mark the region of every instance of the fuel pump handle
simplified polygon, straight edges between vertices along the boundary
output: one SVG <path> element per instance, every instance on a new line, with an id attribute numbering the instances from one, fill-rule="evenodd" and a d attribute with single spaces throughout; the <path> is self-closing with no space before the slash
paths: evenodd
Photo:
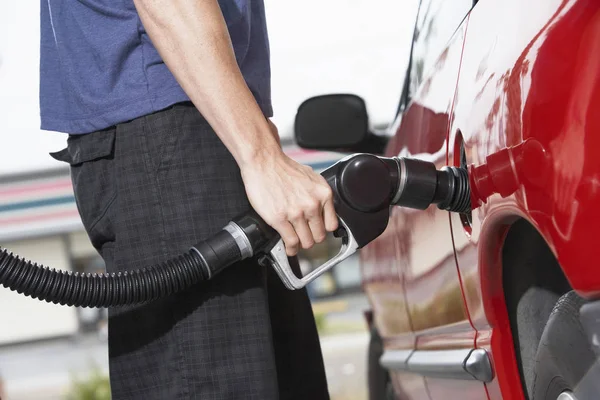
<path id="1" fill-rule="evenodd" d="M 55 270 L 22 258 L 0 247 L 0 285 L 27 296 L 56 304 L 85 307 L 110 307 L 144 303 L 185 290 L 202 281 L 209 280 L 225 268 L 241 260 L 255 256 L 272 265 L 287 288 L 292 290 L 301 288 L 350 256 L 383 233 L 387 226 L 392 204 L 423 210 L 433 204 L 442 209 L 455 212 L 468 212 L 471 206 L 468 177 L 465 168 L 443 167 L 438 171 L 433 163 L 415 159 L 378 157 L 370 154 L 355 154 L 341 160 L 322 172 L 333 192 L 335 210 L 339 220 L 339 229 L 333 234 L 343 241 L 338 254 L 302 278 L 296 277 L 290 265 L 280 236 L 252 210 L 234 219 L 221 230 L 177 257 L 143 268 L 115 273 L 83 274 L 76 272 Z"/>
<path id="2" fill-rule="evenodd" d="M 424 209 L 435 203 L 440 208 L 452 211 L 466 212 L 470 207 L 470 194 L 468 190 L 468 183 L 456 181 L 468 179 L 466 173 L 457 172 L 455 167 L 446 167 L 438 171 L 433 163 L 412 159 L 379 157 L 371 154 L 354 154 L 340 160 L 321 173 L 333 191 L 334 204 L 339 223 L 339 229 L 333 234 L 343 240 L 339 252 L 333 257 L 303 277 L 297 277 L 290 266 L 283 241 L 253 210 L 232 220 L 225 228 L 236 240 L 240 251 L 246 258 L 258 254 L 261 261 L 271 264 L 286 287 L 291 290 L 300 289 L 350 256 L 383 233 L 388 225 L 391 205 L 401 205 L 413 208 Z"/>

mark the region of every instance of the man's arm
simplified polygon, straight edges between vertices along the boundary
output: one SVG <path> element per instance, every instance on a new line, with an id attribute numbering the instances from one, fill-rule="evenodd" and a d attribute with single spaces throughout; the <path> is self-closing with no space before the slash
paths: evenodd
<path id="1" fill-rule="evenodd" d="M 337 229 L 337 219 L 333 205 L 331 189 L 323 178 L 308 167 L 300 165 L 286 156 L 280 148 L 276 134 L 258 106 L 238 67 L 225 21 L 216 0 L 133 0 L 146 30 L 165 63 L 194 104 L 207 120 L 238 163 L 250 202 L 259 215 L 282 236 L 289 256 L 296 254 L 299 244 L 306 248 L 324 239 L 326 232 Z"/>

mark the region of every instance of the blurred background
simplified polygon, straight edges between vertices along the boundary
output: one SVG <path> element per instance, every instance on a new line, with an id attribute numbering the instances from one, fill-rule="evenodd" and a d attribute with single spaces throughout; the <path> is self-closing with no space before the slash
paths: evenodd
<path id="1" fill-rule="evenodd" d="M 392 122 L 397 108 L 410 50 L 410 42 L 416 11 L 417 0 L 309 0 L 297 1 L 265 0 L 271 41 L 272 64 L 272 94 L 275 113 L 274 121 L 279 127 L 285 151 L 293 158 L 320 171 L 341 158 L 340 154 L 304 151 L 298 148 L 293 142 L 293 123 L 297 108 L 306 99 L 315 95 L 333 93 L 353 93 L 365 98 L 373 127 L 383 128 Z M 39 131 L 38 85 L 39 3 L 27 1 L 0 2 L 0 134 L 6 149 L 0 159 L 0 245 L 26 257 L 60 269 L 95 272 L 105 267 L 91 246 L 79 219 L 72 192 L 68 169 L 51 158 L 47 153 L 64 148 L 66 138 L 63 134 Z M 24 297 L 0 287 L 0 396 L 3 400 L 54 399 L 109 399 L 107 380 L 106 314 L 102 311 L 54 306 Z M 366 363 L 368 338 L 363 313 L 369 306 L 360 288 L 360 267 L 358 256 L 347 260 L 314 282 L 309 289 L 321 338 L 332 400 L 366 400 Z M 332 239 L 301 255 L 302 270 L 309 271 L 337 252 L 338 243 Z"/>

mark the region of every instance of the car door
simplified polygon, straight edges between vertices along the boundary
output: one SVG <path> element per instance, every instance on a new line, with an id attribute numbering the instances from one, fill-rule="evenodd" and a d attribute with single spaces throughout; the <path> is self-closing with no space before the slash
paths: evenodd
<path id="1" fill-rule="evenodd" d="M 395 241 L 395 261 L 399 267 L 411 332 L 399 335 L 393 339 L 394 346 L 385 347 L 382 363 L 388 368 L 398 391 L 414 385 L 414 374 L 422 376 L 429 396 L 432 400 L 453 398 L 470 399 L 487 399 L 484 384 L 473 379 L 463 366 L 475 346 L 476 332 L 470 321 L 462 293 L 460 276 L 457 269 L 448 212 L 442 211 L 433 206 L 425 211 L 397 208 L 392 211 L 391 234 Z M 452 1 L 446 0 L 423 0 L 419 7 L 404 102 L 400 107 L 402 111 L 395 125 L 397 132 L 388 147 L 387 155 L 413 157 L 434 162 L 438 169 L 447 164 L 447 148 L 449 129 L 453 116 L 453 108 L 468 14 L 473 4 L 471 0 Z M 404 344 L 406 349 L 400 349 L 398 343 Z"/>

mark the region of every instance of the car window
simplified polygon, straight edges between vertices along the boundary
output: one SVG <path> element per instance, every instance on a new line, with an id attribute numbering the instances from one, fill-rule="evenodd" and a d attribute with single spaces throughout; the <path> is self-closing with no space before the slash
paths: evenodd
<path id="1" fill-rule="evenodd" d="M 422 0 L 419 7 L 413 39 L 409 69 L 404 83 L 403 98 L 399 108 L 399 112 L 410 102 L 453 34 L 460 25 L 474 4 L 474 0 Z"/>

